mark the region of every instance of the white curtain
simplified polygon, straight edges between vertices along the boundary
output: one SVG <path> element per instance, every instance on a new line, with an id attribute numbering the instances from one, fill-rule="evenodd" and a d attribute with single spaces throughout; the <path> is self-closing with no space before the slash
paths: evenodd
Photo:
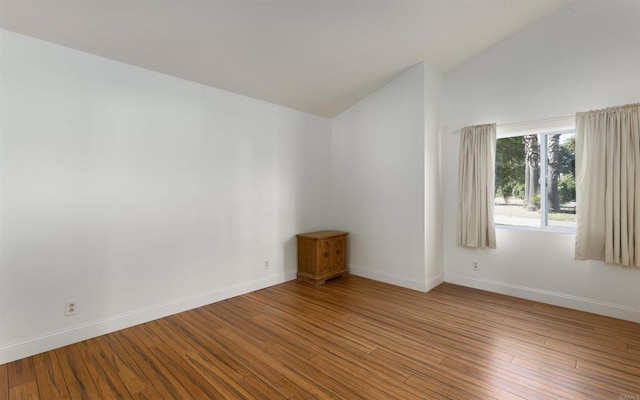
<path id="1" fill-rule="evenodd" d="M 457 244 L 460 246 L 476 248 L 496 248 L 493 208 L 494 204 L 494 179 L 496 136 L 496 124 L 489 124 L 462 128 L 461 133 L 459 160 L 458 187 L 457 226 Z"/>
<path id="2" fill-rule="evenodd" d="M 624 106 L 576 114 L 576 141 L 575 158 L 576 164 L 577 228 L 575 258 L 579 260 L 601 260 L 610 263 L 640 267 L 640 104 Z"/>

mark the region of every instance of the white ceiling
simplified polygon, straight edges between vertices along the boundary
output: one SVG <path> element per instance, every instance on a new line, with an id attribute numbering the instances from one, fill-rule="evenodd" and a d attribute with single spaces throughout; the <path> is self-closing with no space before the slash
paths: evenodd
<path id="1" fill-rule="evenodd" d="M 452 69 L 496 43 L 566 4 L 568 0 L 507 0 L 355 1 L 264 1 L 106 0 L 0 0 L 0 27 L 16 32 L 127 63 L 325 117 L 333 117 L 376 90 L 408 68 L 424 60 L 443 71 Z"/>

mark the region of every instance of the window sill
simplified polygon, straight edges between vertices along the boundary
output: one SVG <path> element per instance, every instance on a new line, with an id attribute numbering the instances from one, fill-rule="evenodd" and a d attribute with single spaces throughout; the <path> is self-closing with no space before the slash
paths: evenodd
<path id="1" fill-rule="evenodd" d="M 575 235 L 576 231 L 576 227 L 559 227 L 555 226 L 541 227 L 536 227 L 513 225 L 495 224 L 496 229 L 505 230 L 515 230 L 528 231 L 545 232 L 552 233 L 571 234 Z"/>

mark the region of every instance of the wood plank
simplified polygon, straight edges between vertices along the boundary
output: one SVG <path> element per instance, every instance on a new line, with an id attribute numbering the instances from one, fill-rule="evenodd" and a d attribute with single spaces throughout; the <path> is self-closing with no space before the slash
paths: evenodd
<path id="1" fill-rule="evenodd" d="M 9 388 L 22 385 L 31 383 L 31 382 L 36 380 L 34 367 L 32 358 L 25 358 L 8 364 L 7 368 L 8 384 Z"/>
<path id="2" fill-rule="evenodd" d="M 246 365 L 243 365 L 234 353 L 233 348 L 226 348 L 224 344 L 217 341 L 215 332 L 211 331 L 208 322 L 200 318 L 190 318 L 185 315 L 179 315 L 181 321 L 173 323 L 177 330 L 189 335 L 196 349 L 195 351 L 206 357 L 232 379 L 238 381 L 250 373 Z"/>
<path id="3" fill-rule="evenodd" d="M 68 346 L 55 350 L 69 393 L 69 397 L 73 400 L 87 400 L 100 398 L 97 387 L 90 374 L 81 353 L 80 343 Z"/>
<path id="4" fill-rule="evenodd" d="M 235 307 L 241 301 L 229 301 L 215 304 L 219 307 L 215 307 L 215 316 L 224 320 L 227 326 L 231 327 L 240 332 L 252 332 L 247 338 L 256 345 L 261 348 L 265 348 L 278 340 L 278 338 L 255 323 L 250 319 L 255 314 L 252 312 L 247 312 L 245 307 Z"/>
<path id="5" fill-rule="evenodd" d="M 217 331 L 219 335 L 217 339 L 221 342 L 227 344 L 228 348 L 235 349 L 234 352 L 242 362 L 246 364 L 248 369 L 256 376 L 265 382 L 269 382 L 272 387 L 283 396 L 287 398 L 295 394 L 299 389 L 288 379 L 279 372 L 281 366 L 278 360 L 271 358 L 266 351 L 247 339 L 245 335 L 230 328 L 222 328 Z M 242 348 L 244 351 L 237 351 Z"/>
<path id="6" fill-rule="evenodd" d="M 329 353 L 334 355 L 338 355 L 344 360 L 357 365 L 367 370 L 369 374 L 381 376 L 389 376 L 398 381 L 404 381 L 411 375 L 402 371 L 392 368 L 373 357 L 370 354 L 350 349 L 346 347 L 334 348 L 334 346 L 327 347 L 323 347 L 321 342 L 316 342 L 312 337 L 299 335 L 294 334 L 297 330 L 293 324 L 278 324 L 276 320 L 271 320 L 269 315 L 264 316 L 258 316 L 254 318 L 259 321 L 262 326 L 277 333 L 285 340 L 288 345 L 289 350 L 303 358 L 310 359 L 322 353 Z"/>
<path id="7" fill-rule="evenodd" d="M 430 345 L 439 350 L 439 354 L 444 354 L 443 359 L 447 356 L 458 358 L 463 356 L 472 354 L 480 358 L 497 358 L 509 362 L 513 359 L 514 355 L 494 346 L 488 345 L 486 343 L 474 340 L 460 341 L 455 338 L 451 339 L 447 337 L 437 336 L 433 336 L 426 342 Z"/>
<path id="8" fill-rule="evenodd" d="M 440 364 L 449 370 L 457 372 L 452 376 L 461 375 L 482 376 L 491 381 L 493 388 L 501 390 L 526 399 L 553 400 L 557 398 L 547 393 L 552 390 L 547 388 L 547 382 L 537 382 L 530 379 L 526 376 L 519 375 L 513 373 L 509 374 L 510 370 L 502 370 L 495 368 L 487 368 L 487 366 L 466 362 L 460 359 L 447 358 Z M 565 399 L 574 398 L 558 390 L 557 395 L 561 398 Z"/>
<path id="9" fill-rule="evenodd" d="M 295 395 L 290 398 L 290 400 L 319 400 L 319 398 L 314 396 L 311 394 L 303 390 L 301 390 Z"/>
<path id="10" fill-rule="evenodd" d="M 126 350 L 128 354 L 136 363 L 138 367 L 144 374 L 149 381 L 153 383 L 154 388 L 159 392 L 161 397 L 169 399 L 186 399 L 190 398 L 190 394 L 175 378 L 171 373 L 166 370 L 162 364 L 144 343 L 142 343 L 132 329 L 129 329 L 112 333 Z"/>
<path id="11" fill-rule="evenodd" d="M 327 371 L 331 371 L 331 376 L 340 381 L 345 382 L 370 398 L 422 399 L 422 394 L 410 386 L 404 385 L 404 381 L 398 381 L 384 374 L 371 374 L 369 370 L 361 365 L 347 361 L 342 358 L 337 354 L 319 354 L 310 361 L 319 368 Z"/>
<path id="12" fill-rule="evenodd" d="M 178 315 L 158 322 L 152 329 L 158 336 L 163 338 L 165 344 L 170 347 L 182 357 L 186 363 L 214 388 L 219 392 L 221 398 L 234 398 L 247 399 L 254 397 L 237 382 L 244 380 L 246 374 L 238 372 L 224 363 L 218 364 L 220 349 L 213 350 L 209 343 L 191 324 L 186 324 Z M 168 336 L 167 332 L 175 332 Z"/>
<path id="13" fill-rule="evenodd" d="M 162 338 L 157 336 L 155 332 L 152 328 L 156 323 L 144 323 L 130 328 L 129 332 L 136 336 L 145 347 L 149 348 L 156 345 L 162 344 L 163 342 Z"/>
<path id="14" fill-rule="evenodd" d="M 316 287 L 293 281 L 271 287 L 0 366 L 0 400 L 23 398 L 62 400 L 114 398 L 155 399 L 225 398 L 232 399 L 283 398 L 295 399 L 448 398 L 497 399 L 609 399 L 640 395 L 640 324 L 595 315 L 444 283 L 426 294 L 354 276 L 346 276 Z"/>
<path id="15" fill-rule="evenodd" d="M 395 368 L 404 369 L 412 373 L 405 383 L 410 386 L 429 394 L 429 398 L 493 398 L 494 394 L 499 394 L 499 399 L 514 399 L 519 398 L 507 392 L 487 384 L 473 376 L 443 368 L 442 363 L 424 363 L 412 357 L 381 349 L 372 354 Z"/>
<path id="16" fill-rule="evenodd" d="M 43 399 L 60 400 L 69 398 L 68 389 L 64 377 L 63 372 L 55 352 L 46 352 L 33 356 L 35 374 L 39 391 L 39 396 Z"/>
<path id="17" fill-rule="evenodd" d="M 145 376 L 144 372 L 139 368 L 135 361 L 127 352 L 120 342 L 116 339 L 114 335 L 105 335 L 95 339 L 100 348 L 104 358 L 104 362 L 108 363 L 116 372 L 129 392 L 133 395 L 145 392 L 152 384 Z"/>
<path id="18" fill-rule="evenodd" d="M 441 361 L 445 355 L 429 347 L 428 340 L 432 335 L 415 336 L 409 333 L 400 331 L 387 329 L 384 323 L 354 316 L 347 321 L 338 321 L 328 316 L 315 314 L 314 319 L 320 320 L 320 326 L 332 326 L 351 331 L 354 335 L 368 338 L 375 350 L 382 348 L 391 349 L 400 353 L 407 354 L 419 354 L 428 359 L 437 362 Z M 370 335 L 370 332 L 378 332 L 378 335 Z"/>
<path id="19" fill-rule="evenodd" d="M 271 386 L 255 376 L 250 375 L 247 376 L 240 382 L 243 387 L 252 394 L 253 398 L 258 399 L 272 399 L 276 400 L 281 399 L 288 399 L 280 393 Z"/>
<path id="20" fill-rule="evenodd" d="M 496 399 L 491 396 L 484 396 L 478 392 L 470 393 L 464 390 L 459 386 L 446 381 L 436 379 L 432 376 L 412 376 L 406 381 L 407 385 L 423 393 L 427 399 Z"/>
<path id="21" fill-rule="evenodd" d="M 244 381 L 244 375 L 237 380 L 232 378 L 226 373 L 224 369 L 220 368 L 215 361 L 205 355 L 198 352 L 190 352 L 182 356 L 196 372 L 201 375 L 221 394 L 221 398 L 230 399 L 238 398 L 239 399 L 249 399 L 254 397 L 239 383 Z"/>
<path id="22" fill-rule="evenodd" d="M 582 359 L 592 361 L 602 365 L 607 365 L 614 364 L 616 369 L 623 371 L 636 376 L 640 376 L 640 363 L 637 356 L 629 352 L 625 353 L 621 353 L 594 349 L 577 344 L 567 342 L 549 338 L 545 343 L 545 346 L 560 353 L 573 354 Z"/>
<path id="23" fill-rule="evenodd" d="M 267 314 L 268 315 L 258 315 L 253 317 L 253 320 L 264 329 L 279 335 L 280 338 L 286 342 L 291 349 L 302 357 L 309 359 L 323 351 L 322 347 L 308 335 L 301 333 L 299 329 L 291 324 L 283 323 L 281 319 Z"/>
<path id="24" fill-rule="evenodd" d="M 406 324 L 400 329 L 401 323 L 390 317 L 376 315 L 376 319 L 368 318 L 359 318 L 358 314 L 340 312 L 333 309 L 335 307 L 319 308 L 312 304 L 308 307 L 314 310 L 303 319 L 310 324 L 305 324 L 305 329 L 322 339 L 329 337 L 330 342 L 339 342 L 343 345 L 359 347 L 364 353 L 369 353 L 378 348 L 381 339 L 388 345 L 400 342 L 392 340 L 391 336 L 399 334 L 404 337 L 401 347 L 406 348 L 411 341 L 415 346 L 422 340 L 428 339 L 430 334 L 424 331 L 424 328 L 413 328 Z M 363 320 L 362 324 L 374 324 L 379 320 L 381 325 L 387 326 L 398 324 L 398 329 L 387 330 L 384 335 L 372 335 L 376 341 L 364 340 L 366 335 L 370 332 L 378 332 L 375 327 L 370 326 L 358 328 L 354 324 L 350 329 L 342 330 L 337 321 L 342 321 L 346 326 L 351 325 L 347 322 L 354 322 Z M 299 318 L 297 313 L 286 313 L 278 316 L 281 320 L 289 318 L 288 323 L 296 323 Z M 339 328 L 343 333 L 337 337 L 333 333 L 333 328 Z"/>
<path id="25" fill-rule="evenodd" d="M 317 310 L 308 314 L 306 318 L 301 318 L 294 313 L 281 311 L 276 308 L 270 309 L 261 317 L 272 322 L 280 321 L 283 326 L 293 327 L 305 338 L 318 346 L 315 350 L 334 347 L 338 350 L 343 351 L 354 351 L 364 353 L 370 353 L 376 346 L 364 340 L 356 335 L 348 334 L 339 334 L 334 330 L 325 326 L 323 322 L 315 319 L 314 317 L 321 313 Z"/>
<path id="26" fill-rule="evenodd" d="M 626 368 L 619 368 L 621 364 L 611 365 L 612 364 L 604 365 L 584 360 L 578 360 L 576 367 L 575 369 L 587 371 L 600 377 L 605 377 L 610 382 L 614 384 L 618 387 L 627 391 L 627 392 L 640 394 L 640 373 L 629 372 Z"/>
<path id="27" fill-rule="evenodd" d="M 315 377 L 303 373 L 294 366 L 287 362 L 285 362 L 286 357 L 283 358 L 281 352 L 282 347 L 279 343 L 266 350 L 270 357 L 277 358 L 281 363 L 282 367 L 278 369 L 279 373 L 297 387 L 313 396 L 323 399 L 328 399 L 341 398 L 337 394 L 326 387 L 317 385 Z M 287 346 L 287 356 L 294 354 L 297 359 L 300 358 L 297 353 L 293 351 Z"/>
<path id="28" fill-rule="evenodd" d="M 295 369 L 299 375 L 309 381 L 315 382 L 316 387 L 321 390 L 331 393 L 331 396 L 323 396 L 320 398 L 335 399 L 368 399 L 351 386 L 344 383 L 334 377 L 326 375 L 328 371 L 320 369 L 312 362 L 293 353 L 284 344 L 276 344 L 269 349 L 269 353 L 276 357 L 291 368 Z"/>
<path id="29" fill-rule="evenodd" d="M 148 387 L 141 391 L 139 391 L 133 394 L 132 397 L 137 400 L 175 400 L 170 397 L 165 397 L 162 393 L 152 386 L 153 387 Z"/>
<path id="30" fill-rule="evenodd" d="M 540 359 L 532 360 L 515 357 L 512 363 L 548 377 L 547 379 L 556 379 L 563 382 L 568 386 L 573 386 L 580 389 L 585 395 L 585 398 L 594 399 L 614 399 L 618 397 L 622 388 L 609 379 L 597 374 L 592 374 L 586 371 L 572 367 L 552 366 Z"/>
<path id="31" fill-rule="evenodd" d="M 613 340 L 604 342 L 600 339 L 602 335 L 590 329 L 577 328 L 574 326 L 569 326 L 549 321 L 544 322 L 521 319 L 509 318 L 505 318 L 504 325 L 515 327 L 527 331 L 539 331 L 542 327 L 544 330 L 544 337 L 551 338 L 570 342 L 575 339 L 574 344 L 578 344 L 603 351 L 619 351 L 626 352 L 627 348 L 627 343 L 623 340 Z M 616 336 L 609 336 L 613 339 Z"/>
<path id="32" fill-rule="evenodd" d="M 8 400 L 9 398 L 9 393 L 8 370 L 8 364 L 4 364 L 0 365 L 0 400 Z"/>
<path id="33" fill-rule="evenodd" d="M 159 320 L 152 324 L 149 325 L 149 331 L 160 340 L 160 344 L 169 344 L 178 354 L 185 354 L 188 352 L 196 350 L 198 346 L 196 342 L 194 342 L 189 334 L 184 332 L 179 329 L 179 322 L 176 318 L 171 319 L 170 318 Z"/>
<path id="34" fill-rule="evenodd" d="M 117 372 L 109 362 L 109 357 L 94 338 L 77 344 L 81 351 L 88 371 L 96 385 L 100 398 L 107 398 L 111 397 L 124 400 L 133 398 L 129 392 Z"/>
<path id="35" fill-rule="evenodd" d="M 173 378 L 189 393 L 187 398 L 200 399 L 209 399 L 222 398 L 222 396 L 202 375 L 197 373 L 186 361 L 167 344 L 159 344 L 150 348 L 151 351 L 163 365 L 164 369 L 173 375 Z"/>
<path id="36" fill-rule="evenodd" d="M 9 393 L 10 399 L 14 400 L 39 400 L 38 386 L 36 381 L 33 380 L 26 383 L 21 384 L 11 387 Z"/>

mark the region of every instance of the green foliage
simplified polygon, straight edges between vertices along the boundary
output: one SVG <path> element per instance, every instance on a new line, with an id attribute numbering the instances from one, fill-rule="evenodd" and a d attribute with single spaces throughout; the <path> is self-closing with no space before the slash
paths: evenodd
<path id="1" fill-rule="evenodd" d="M 512 195 L 512 189 L 511 183 L 506 183 L 501 186 L 496 188 L 496 196 L 499 196 L 503 198 L 506 204 L 510 203 L 509 202 L 509 199 Z"/>
<path id="2" fill-rule="evenodd" d="M 563 174 L 559 177 L 558 182 L 558 186 L 560 198 L 561 203 L 565 203 L 575 201 L 576 193 L 575 183 L 575 179 L 573 173 L 569 174 Z"/>
<path id="3" fill-rule="evenodd" d="M 519 199 L 524 199 L 524 191 L 525 193 L 524 183 L 519 183 L 515 185 L 514 185 L 512 189 L 512 196 L 513 196 Z"/>
<path id="4" fill-rule="evenodd" d="M 525 168 L 524 147 L 523 137 L 513 137 L 500 139 L 496 141 L 496 158 L 495 179 L 496 195 L 504 198 L 506 203 L 509 197 L 513 196 L 513 189 L 519 184 L 524 185 L 524 172 Z"/>
<path id="5" fill-rule="evenodd" d="M 571 136 L 562 142 L 560 146 L 560 174 L 574 174 L 575 168 L 575 136 Z"/>
<path id="6" fill-rule="evenodd" d="M 576 194 L 575 181 L 575 136 L 571 136 L 562 142 L 560 148 L 560 176 L 558 180 L 558 189 L 561 203 L 565 203 L 575 201 Z"/>
<path id="7" fill-rule="evenodd" d="M 531 200 L 532 200 L 534 205 L 537 207 L 541 206 L 540 205 L 541 199 L 541 195 L 539 194 L 533 194 L 535 195 L 531 196 Z"/>
<path id="8" fill-rule="evenodd" d="M 496 197 L 503 197 L 507 203 L 509 197 L 524 199 L 525 189 L 525 165 L 526 161 L 525 148 L 525 141 L 523 136 L 497 139 L 496 146 L 495 183 Z M 563 135 L 561 139 L 559 154 L 559 162 L 560 176 L 558 180 L 558 188 L 561 204 L 575 200 L 575 136 L 567 137 Z M 539 194 L 533 201 L 533 206 L 539 206 L 540 200 Z"/>

